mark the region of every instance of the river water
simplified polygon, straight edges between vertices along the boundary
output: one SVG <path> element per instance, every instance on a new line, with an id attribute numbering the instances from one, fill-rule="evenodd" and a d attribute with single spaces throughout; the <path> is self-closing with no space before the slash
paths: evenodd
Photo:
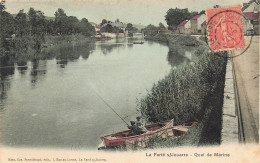
<path id="1" fill-rule="evenodd" d="M 171 68 L 193 60 L 192 49 L 185 50 L 183 54 L 176 52 L 169 51 L 167 46 L 155 42 L 145 41 L 143 45 L 137 44 L 132 44 L 134 39 L 114 39 L 107 41 L 98 41 L 92 44 L 74 48 L 61 49 L 58 54 L 52 54 L 56 57 L 45 59 L 35 59 L 18 63 L 2 62 L 0 70 L 0 108 L 1 130 L 1 141 L 4 146 L 13 147 L 32 147 L 65 148 L 74 150 L 81 149 L 97 149 L 97 146 L 100 142 L 100 136 L 105 135 L 126 129 L 126 126 L 114 112 L 109 109 L 102 99 L 106 101 L 116 112 L 128 122 L 140 114 L 137 110 L 137 100 L 146 95 L 147 91 L 151 89 L 154 83 L 165 77 L 169 72 Z"/>

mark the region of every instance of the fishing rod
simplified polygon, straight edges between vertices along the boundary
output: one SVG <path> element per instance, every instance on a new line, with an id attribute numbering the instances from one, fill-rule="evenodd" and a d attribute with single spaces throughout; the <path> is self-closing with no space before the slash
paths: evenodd
<path id="1" fill-rule="evenodd" d="M 126 125 L 127 123 L 127 126 L 129 126 L 127 122 L 113 109 L 100 95 L 96 93 L 99 98 L 113 111 Z"/>

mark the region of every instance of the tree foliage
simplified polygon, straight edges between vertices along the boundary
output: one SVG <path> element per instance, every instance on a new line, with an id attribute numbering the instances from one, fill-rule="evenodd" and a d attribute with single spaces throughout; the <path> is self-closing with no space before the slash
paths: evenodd
<path id="1" fill-rule="evenodd" d="M 161 30 L 165 30 L 166 29 L 164 25 L 160 22 L 159 25 L 158 29 Z"/>
<path id="2" fill-rule="evenodd" d="M 29 46 L 37 52 L 41 50 L 42 45 L 45 41 L 45 35 L 63 35 L 82 34 L 86 36 L 91 36 L 95 35 L 95 28 L 90 24 L 86 18 L 84 18 L 80 21 L 74 16 L 67 16 L 64 10 L 59 8 L 55 13 L 55 19 L 47 19 L 42 11 L 31 8 L 26 14 L 23 9 L 19 11 L 14 18 L 11 14 L 5 11 L 5 6 L 4 2 L 0 2 L 0 49 L 1 57 L 5 52 L 9 52 L 12 50 L 23 49 L 27 50 Z"/>
<path id="3" fill-rule="evenodd" d="M 13 18 L 11 14 L 5 11 L 5 7 L 4 2 L 0 2 L 0 56 L 2 56 L 4 51 L 8 51 L 10 50 L 9 46 L 9 42 L 4 38 L 10 38 L 13 33 Z"/>
<path id="4" fill-rule="evenodd" d="M 166 20 L 168 27 L 169 25 L 169 29 L 174 30 L 176 29 L 178 24 L 179 24 L 184 20 L 185 20 L 189 19 L 198 14 L 198 12 L 189 12 L 187 8 L 183 9 L 181 9 L 177 8 L 173 9 L 172 8 L 168 10 L 165 16 L 165 22 Z"/>
<path id="5" fill-rule="evenodd" d="M 81 33 L 86 36 L 88 36 L 95 35 L 95 28 L 90 24 L 86 18 L 84 18 L 80 21 L 74 16 L 67 16 L 64 10 L 59 8 L 55 13 L 55 29 L 57 34 L 64 35 L 74 34 Z"/>
<path id="6" fill-rule="evenodd" d="M 83 18 L 80 22 L 80 30 L 82 34 L 86 36 L 90 36 L 95 35 L 95 28 L 90 24 L 86 18 Z"/>
<path id="7" fill-rule="evenodd" d="M 15 16 L 14 21 L 14 31 L 17 37 L 18 36 L 24 36 L 29 34 L 30 28 L 30 23 L 27 18 L 27 14 L 23 12 L 25 11 L 24 10 L 20 10 L 18 14 Z"/>
<path id="8" fill-rule="evenodd" d="M 128 31 L 128 36 L 132 37 L 134 35 L 132 34 L 138 32 L 138 29 L 137 28 L 132 25 L 134 24 L 128 23 L 125 29 L 126 30 Z"/>
<path id="9" fill-rule="evenodd" d="M 38 36 L 43 36 L 45 33 L 46 22 L 45 17 L 43 12 L 39 10 L 35 10 L 34 8 L 30 8 L 28 14 L 30 23 L 31 35 Z"/>

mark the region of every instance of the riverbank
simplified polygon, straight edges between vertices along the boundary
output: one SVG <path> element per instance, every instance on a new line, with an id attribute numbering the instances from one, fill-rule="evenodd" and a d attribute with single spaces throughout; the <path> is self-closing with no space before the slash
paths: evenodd
<path id="1" fill-rule="evenodd" d="M 191 36 L 179 35 L 160 35 L 160 34 L 153 37 L 146 37 L 146 39 L 152 38 L 151 40 L 164 42 L 168 44 L 170 49 L 176 47 L 180 47 L 184 45 L 189 46 L 193 45 L 197 48 L 194 54 L 198 57 L 197 61 L 179 66 L 175 69 L 172 69 L 169 75 L 155 84 L 148 94 L 139 101 L 139 109 L 142 115 L 147 122 L 148 123 L 153 123 L 168 120 L 174 118 L 176 125 L 187 122 L 196 121 L 200 123 L 197 126 L 191 129 L 185 136 L 174 139 L 159 139 L 153 142 L 150 142 L 150 148 L 168 147 L 172 147 L 186 145 L 214 145 L 220 144 L 223 97 L 224 91 L 226 67 L 227 60 L 223 57 L 220 57 L 214 53 L 208 53 L 209 50 L 206 44 Z"/>
<path id="2" fill-rule="evenodd" d="M 171 34 L 158 34 L 154 36 L 147 35 L 149 36 L 145 36 L 145 39 L 150 40 L 162 42 L 167 43 L 169 46 L 169 48 L 172 48 L 172 46 L 177 46 L 175 45 L 184 46 L 198 46 L 204 44 L 200 41 L 199 41 L 194 37 L 189 35 L 185 35 Z"/>
<path id="3" fill-rule="evenodd" d="M 74 54 L 80 54 L 78 53 L 73 53 L 73 51 L 78 52 L 80 46 L 84 45 L 84 51 L 88 52 L 95 47 L 92 46 L 96 39 L 88 37 L 79 34 L 75 35 L 55 36 L 54 36 L 49 35 L 42 38 L 42 40 L 29 36 L 18 37 L 13 39 L 9 40 L 9 51 L 6 52 L 1 58 L 1 59 L 5 60 L 5 63 L 13 63 L 11 62 L 21 63 L 25 62 L 29 60 L 36 60 L 47 59 L 58 58 L 56 59 L 63 58 L 65 58 L 60 56 L 62 55 L 66 55 L 64 56 L 71 59 L 76 58 L 80 57 L 78 56 L 74 56 Z"/>

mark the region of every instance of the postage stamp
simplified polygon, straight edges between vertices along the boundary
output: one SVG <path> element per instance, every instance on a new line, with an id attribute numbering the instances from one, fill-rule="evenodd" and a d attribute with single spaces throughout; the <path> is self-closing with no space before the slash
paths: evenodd
<path id="1" fill-rule="evenodd" d="M 234 6 L 232 7 L 214 8 L 206 10 L 206 18 L 208 23 L 207 30 L 208 42 L 209 46 L 212 51 L 218 51 L 236 49 L 241 49 L 245 47 L 243 30 L 242 19 L 243 17 L 241 13 L 241 6 Z"/>

